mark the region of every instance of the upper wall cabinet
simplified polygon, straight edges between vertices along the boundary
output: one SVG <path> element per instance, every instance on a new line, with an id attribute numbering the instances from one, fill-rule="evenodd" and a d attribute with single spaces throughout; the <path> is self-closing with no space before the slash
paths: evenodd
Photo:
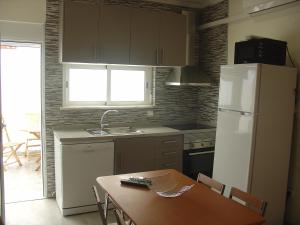
<path id="1" fill-rule="evenodd" d="M 159 23 L 160 13 L 155 11 L 143 9 L 132 9 L 131 34 L 130 63 L 134 65 L 155 65 L 159 64 Z"/>
<path id="2" fill-rule="evenodd" d="M 121 6 L 109 5 L 103 5 L 101 8 L 99 28 L 99 50 L 98 48 L 101 63 L 114 64 L 129 64 L 130 40 L 130 22 L 131 12 L 130 8 Z"/>
<path id="3" fill-rule="evenodd" d="M 160 64 L 166 66 L 171 65 L 178 66 L 182 66 L 186 65 L 186 17 L 180 14 L 170 13 L 166 12 L 162 14 L 161 13 L 160 28 Z"/>
<path id="4" fill-rule="evenodd" d="M 181 66 L 185 65 L 186 59 L 186 17 L 180 14 L 144 9 L 133 8 L 117 5 L 99 5 L 88 3 L 79 3 L 79 1 L 67 0 L 64 4 L 64 15 L 62 43 L 62 62 L 69 62 L 97 63 L 114 64 L 139 65 L 168 66 Z"/>
<path id="5" fill-rule="evenodd" d="M 96 59 L 97 37 L 98 21 L 99 10 L 96 4 L 88 3 L 74 2 L 70 0 L 64 2 L 64 17 L 63 24 L 61 56 L 63 62 L 76 62 L 93 63 L 97 62 Z"/>

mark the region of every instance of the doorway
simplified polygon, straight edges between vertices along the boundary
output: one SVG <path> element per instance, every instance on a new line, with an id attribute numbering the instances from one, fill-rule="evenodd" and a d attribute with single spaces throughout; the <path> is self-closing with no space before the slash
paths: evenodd
<path id="1" fill-rule="evenodd" d="M 22 201 L 39 199 L 43 198 L 43 173 L 41 165 L 42 159 L 41 122 L 41 63 L 42 49 L 40 43 L 28 43 L 7 41 L 1 43 L 1 83 L 2 121 L 3 155 L 4 177 L 4 185 L 5 203 L 19 202 Z"/>

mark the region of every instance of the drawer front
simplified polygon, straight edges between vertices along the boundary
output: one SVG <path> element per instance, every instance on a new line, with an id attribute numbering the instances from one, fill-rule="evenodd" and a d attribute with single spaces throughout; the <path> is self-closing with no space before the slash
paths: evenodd
<path id="1" fill-rule="evenodd" d="M 175 169 L 179 171 L 180 173 L 182 170 L 182 156 L 180 155 L 176 155 L 176 157 L 166 158 L 158 159 L 157 162 L 157 169 Z"/>
<path id="2" fill-rule="evenodd" d="M 183 150 L 183 135 L 174 135 L 176 136 L 171 136 L 159 137 L 158 139 L 157 154 L 156 152 L 157 158 L 163 158 L 176 157 L 177 155 L 181 155 Z"/>
<path id="3" fill-rule="evenodd" d="M 168 148 L 171 147 L 181 146 L 183 142 L 183 135 L 170 135 L 172 136 L 168 136 L 158 137 L 158 141 L 159 140 L 161 146 L 164 147 Z"/>

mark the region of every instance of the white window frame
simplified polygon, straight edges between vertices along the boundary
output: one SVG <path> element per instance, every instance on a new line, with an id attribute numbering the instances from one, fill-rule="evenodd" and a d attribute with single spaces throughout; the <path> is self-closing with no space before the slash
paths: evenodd
<path id="1" fill-rule="evenodd" d="M 133 66 L 107 65 L 82 64 L 64 64 L 63 94 L 63 107 L 77 107 L 75 108 L 82 107 L 126 107 L 143 106 L 147 107 L 152 106 L 153 102 L 152 90 L 153 76 L 153 67 Z M 101 69 L 107 70 L 107 97 L 106 101 L 69 101 L 69 69 Z M 116 70 L 145 71 L 144 94 L 144 101 L 111 101 L 111 70 Z"/>
<path id="2" fill-rule="evenodd" d="M 105 105 L 106 102 L 104 101 L 70 101 L 69 98 L 69 73 L 70 69 L 100 69 L 105 70 L 107 69 L 106 66 L 100 65 L 87 65 L 89 66 L 82 64 L 64 64 L 64 71 L 63 90 L 64 95 L 63 97 L 64 101 L 63 102 L 63 106 L 72 107 L 70 106 L 78 107 L 82 106 L 83 107 L 90 106 L 94 106 Z"/>

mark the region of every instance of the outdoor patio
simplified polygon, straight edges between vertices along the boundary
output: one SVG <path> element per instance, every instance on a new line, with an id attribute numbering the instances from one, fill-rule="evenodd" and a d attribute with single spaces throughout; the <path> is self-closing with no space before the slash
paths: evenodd
<path id="1" fill-rule="evenodd" d="M 24 165 L 20 166 L 16 163 L 7 166 L 5 172 L 4 170 L 5 202 L 7 203 L 23 201 L 43 198 L 43 191 L 42 174 L 40 169 L 36 170 L 38 165 L 37 160 L 37 156 L 24 157 L 24 155 L 19 156 L 21 163 Z M 21 154 L 22 152 L 18 153 Z"/>

